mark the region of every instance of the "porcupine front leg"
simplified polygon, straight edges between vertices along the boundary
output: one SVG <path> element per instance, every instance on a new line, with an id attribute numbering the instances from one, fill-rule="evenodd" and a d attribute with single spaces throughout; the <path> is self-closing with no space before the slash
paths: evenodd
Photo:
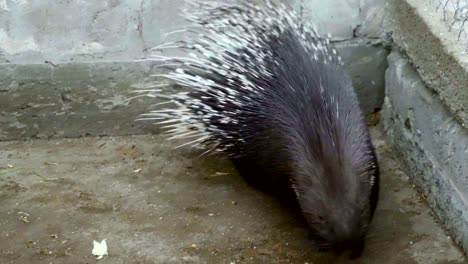
<path id="1" fill-rule="evenodd" d="M 271 170 L 269 166 L 265 166 L 264 162 L 258 159 L 258 155 L 254 157 L 250 155 L 231 159 L 238 172 L 248 185 L 262 192 L 277 198 L 285 206 L 294 210 L 300 211 L 298 207 L 295 194 L 290 184 L 288 177 L 280 172 L 280 173 Z"/>

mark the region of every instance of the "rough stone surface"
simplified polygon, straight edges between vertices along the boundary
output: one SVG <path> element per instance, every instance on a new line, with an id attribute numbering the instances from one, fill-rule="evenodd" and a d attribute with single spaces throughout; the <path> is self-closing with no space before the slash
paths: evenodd
<path id="1" fill-rule="evenodd" d="M 25 138 L 77 137 L 84 136 L 125 135 L 152 132 L 140 123 L 135 121 L 141 113 L 146 112 L 150 103 L 156 102 L 144 99 L 127 100 L 133 96 L 134 87 L 145 84 L 150 80 L 155 80 L 148 76 L 153 70 L 153 63 L 119 63 L 73 63 L 56 65 L 52 66 L 48 64 L 24 65 L 14 65 L 8 64 L 0 65 L 0 141 Z"/>
<path id="2" fill-rule="evenodd" d="M 389 2 L 394 0 L 388 0 L 384 1 L 378 0 L 362 0 L 361 3 L 360 10 L 361 24 L 356 28 L 355 36 L 359 37 L 376 38 L 387 40 L 388 36 L 387 36 L 389 29 L 389 25 L 391 18 L 389 15 Z"/>
<path id="3" fill-rule="evenodd" d="M 3 61 L 7 60 L 14 63 L 41 63 L 48 60 L 57 63 L 76 61 L 129 60 L 142 57 L 146 50 L 162 40 L 164 34 L 183 26 L 183 21 L 179 14 L 178 9 L 183 6 L 183 0 L 151 0 L 147 1 L 119 0 L 104 0 L 99 2 L 86 0 L 74 1 L 55 1 L 51 2 L 46 0 L 33 1 L 15 0 L 0 0 L 0 51 L 3 51 Z M 0 63 L 2 57 L 0 53 Z"/>
<path id="4" fill-rule="evenodd" d="M 353 38 L 356 28 L 360 26 L 362 20 L 360 14 L 360 0 L 350 0 L 338 1 L 334 0 L 330 1 L 314 0 L 302 1 L 304 0 L 290 0 L 288 1 L 295 10 L 300 14 L 302 4 L 302 14 L 305 21 L 310 21 L 314 23 L 320 33 L 325 34 L 330 33 L 334 40 L 344 40 Z"/>
<path id="5" fill-rule="evenodd" d="M 358 95 L 363 111 L 368 114 L 380 109 L 382 106 L 385 94 L 385 78 L 384 74 L 387 68 L 387 57 L 390 52 L 379 44 L 374 44 L 369 41 L 358 40 L 356 41 L 349 41 L 338 43 L 337 44 L 338 49 L 345 62 L 345 65 L 353 81 L 354 87 Z"/>
<path id="6" fill-rule="evenodd" d="M 48 60 L 57 63 L 76 61 L 106 61 L 131 60 L 145 56 L 148 49 L 163 41 L 166 33 L 183 28 L 186 24 L 180 15 L 180 8 L 184 7 L 184 0 L 103 0 L 98 3 L 89 0 L 71 1 L 55 1 L 51 2 L 46 0 L 29 1 L 21 0 L 0 0 L 0 62 L 25 63 L 41 63 Z M 300 12 L 301 2 L 303 7 L 303 17 L 307 21 L 316 23 L 322 33 L 331 33 L 335 39 L 350 39 L 355 37 L 356 29 L 360 30 L 359 36 L 375 37 L 379 35 L 381 20 L 385 17 L 379 13 L 386 0 L 334 0 L 330 1 L 316 0 L 286 0 L 293 8 Z"/>
<path id="7" fill-rule="evenodd" d="M 0 64 L 0 71 L 0 141 L 30 138 L 50 138 L 111 135 L 116 136 L 138 134 L 154 131 L 135 121 L 139 115 L 152 109 L 151 105 L 160 101 L 146 98 L 128 99 L 134 96 L 135 87 L 142 87 L 157 83 L 158 79 L 150 76 L 159 72 L 156 63 L 142 62 L 77 62 L 58 64 L 49 63 L 37 64 Z M 371 42 L 348 41 L 339 43 L 339 48 L 353 81 L 364 111 L 368 114 L 381 107 L 384 94 L 384 73 L 387 66 L 386 61 L 387 50 Z M 168 87 L 164 93 L 174 93 L 173 87 Z"/>
<path id="8" fill-rule="evenodd" d="M 286 0 L 300 15 L 301 13 L 305 21 L 311 22 L 315 24 L 320 32 L 325 34 L 330 33 L 334 40 L 349 40 L 356 37 L 373 38 L 378 38 L 386 33 L 386 28 L 383 26 L 388 14 L 387 9 L 385 8 L 387 1 L 381 0 L 330 0 L 326 1 L 318 0 Z"/>
<path id="9" fill-rule="evenodd" d="M 305 241 L 307 234 L 302 223 L 291 213 L 285 210 L 273 199 L 247 186 L 236 173 L 229 162 L 212 157 L 197 158 L 198 154 L 186 149 L 172 150 L 177 142 L 170 144 L 157 137 L 140 136 L 134 137 L 14 141 L 0 143 L 0 200 L 0 264 L 95 263 L 92 251 L 93 240 L 107 239 L 109 254 L 97 263 L 127 264 L 138 263 L 307 263 L 329 263 L 330 257 L 313 255 Z M 371 131 L 382 168 L 382 187 L 381 200 L 368 239 L 368 245 L 360 264 L 452 264 L 467 263 L 462 255 L 432 218 L 427 207 L 419 195 L 410 187 L 407 176 L 377 128 Z M 350 263 L 340 259 L 337 263 Z"/>
<path id="10" fill-rule="evenodd" d="M 394 33 L 395 43 L 403 48 L 416 66 L 418 72 L 427 85 L 432 89 L 437 92 L 442 101 L 448 108 L 457 120 L 468 130 L 468 88 L 468 56 L 466 52 L 466 46 L 461 44 L 458 40 L 457 32 L 450 32 L 446 24 L 442 22 L 442 14 L 435 11 L 434 6 L 430 5 L 428 0 L 393 0 L 391 6 L 392 22 Z"/>
<path id="11" fill-rule="evenodd" d="M 440 101 L 438 96 L 430 89 L 426 87 L 416 72 L 404 57 L 400 53 L 394 52 L 389 57 L 389 68 L 386 74 L 386 89 L 387 95 L 383 112 L 383 117 L 388 137 L 402 155 L 404 163 L 410 170 L 412 178 L 428 199 L 429 203 L 443 223 L 449 230 L 455 240 L 468 252 L 468 135 L 467 131 L 455 120 L 451 114 Z"/>

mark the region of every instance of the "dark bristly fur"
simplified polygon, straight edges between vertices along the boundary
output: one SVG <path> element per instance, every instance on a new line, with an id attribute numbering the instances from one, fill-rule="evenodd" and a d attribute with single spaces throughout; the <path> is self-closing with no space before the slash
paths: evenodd
<path id="1" fill-rule="evenodd" d="M 146 118 L 159 120 L 169 128 L 173 138 L 192 138 L 191 145 L 222 152 L 230 156 L 247 181 L 258 188 L 270 187 L 277 193 L 293 195 L 309 225 L 312 237 L 319 249 L 340 251 L 351 249 L 353 258 L 361 255 L 365 236 L 377 205 L 379 184 L 379 175 L 376 157 L 364 118 L 351 82 L 335 49 L 330 46 L 328 39 L 320 37 L 316 32 L 301 24 L 293 12 L 283 6 L 277 7 L 266 1 L 267 7 L 260 8 L 245 2 L 231 5 L 212 2 L 191 3 L 191 7 L 200 13 L 187 14 L 188 19 L 202 26 L 203 33 L 190 40 L 177 42 L 160 48 L 179 48 L 194 54 L 195 59 L 158 56 L 154 57 L 174 70 L 162 75 L 190 90 L 169 96 L 169 102 L 175 103 L 177 107 L 150 112 Z M 160 90 L 145 90 L 153 96 Z"/>

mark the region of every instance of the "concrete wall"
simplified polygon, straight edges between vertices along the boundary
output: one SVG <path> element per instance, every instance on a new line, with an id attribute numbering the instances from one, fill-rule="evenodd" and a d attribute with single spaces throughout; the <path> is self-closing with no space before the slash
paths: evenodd
<path id="1" fill-rule="evenodd" d="M 65 62 L 80 61 L 124 61 L 142 57 L 146 49 L 160 42 L 163 34 L 181 26 L 183 21 L 178 15 L 178 9 L 184 1 L 178 0 L 112 0 L 92 1 L 88 0 L 66 1 L 58 1 L 40 0 L 36 1 L 16 0 L 0 0 L 0 52 L 0 60 L 15 63 L 42 63 L 47 60 L 56 64 Z"/>
<path id="2" fill-rule="evenodd" d="M 164 41 L 164 34 L 183 27 L 187 24 L 180 16 L 180 8 L 184 7 L 184 0 L 105 0 L 101 1 L 81 0 L 76 1 L 20 0 L 0 0 L 0 140 L 8 140 L 33 137 L 73 137 L 89 135 L 122 135 L 146 133 L 155 130 L 149 125 L 145 127 L 133 121 L 151 104 L 148 100 L 141 100 L 130 103 L 126 100 L 131 94 L 132 86 L 151 81 L 149 75 L 155 72 L 153 67 L 133 60 L 147 56 L 148 49 Z M 317 25 L 322 33 L 331 33 L 342 54 L 352 77 L 364 109 L 368 114 L 381 107 L 383 100 L 387 50 L 381 38 L 381 25 L 384 21 L 383 10 L 385 0 L 335 0 L 331 1 L 313 0 L 287 0 L 288 4 L 299 12 L 303 1 L 303 19 Z"/>
<path id="3" fill-rule="evenodd" d="M 452 114 L 441 101 L 439 96 L 432 89 L 427 87 L 419 75 L 409 62 L 408 58 L 397 52 L 393 52 L 389 57 L 389 67 L 386 74 L 386 95 L 383 113 L 383 119 L 387 136 L 404 158 L 402 160 L 410 171 L 412 178 L 446 228 L 448 228 L 452 236 L 464 249 L 468 251 L 468 132 L 454 119 Z"/>
<path id="4" fill-rule="evenodd" d="M 436 12 L 436 8 L 425 0 L 395 0 L 391 6 L 390 11 L 393 16 L 393 27 L 395 42 L 402 47 L 416 66 L 418 72 L 429 87 L 438 93 L 442 101 L 446 105 L 453 115 L 463 126 L 468 128 L 468 58 L 466 46 L 458 40 L 458 33 L 448 27 L 443 21 L 443 13 Z"/>
<path id="5" fill-rule="evenodd" d="M 56 63 L 75 61 L 130 60 L 144 56 L 147 49 L 163 41 L 163 34 L 182 27 L 186 24 L 179 15 L 179 9 L 184 7 L 184 0 L 111 0 L 93 1 L 89 0 L 61 1 L 38 0 L 34 1 L 18 0 L 0 0 L 0 62 L 23 63 L 42 63 L 47 60 Z M 364 37 L 378 37 L 381 33 L 381 24 L 386 16 L 382 16 L 384 0 L 335 0 L 331 1 L 313 0 L 287 0 L 288 4 L 298 11 L 302 2 L 304 19 L 316 23 L 322 33 L 332 33 L 336 40 L 348 40 L 358 35 Z"/>
<path id="6" fill-rule="evenodd" d="M 391 17 L 391 29 L 395 43 L 394 49 L 402 52 L 393 52 L 389 57 L 389 67 L 386 74 L 386 95 L 382 118 L 387 135 L 401 155 L 417 188 L 424 194 L 433 211 L 457 243 L 468 253 L 468 130 L 467 126 L 468 108 L 468 59 L 465 46 L 459 41 L 455 32 L 451 32 L 443 20 L 442 14 L 437 12 L 435 7 L 425 0 L 394 0 L 389 7 Z"/>
<path id="7" fill-rule="evenodd" d="M 387 1 L 379 0 L 331 0 L 327 1 L 319 0 L 288 0 L 288 3 L 299 13 L 301 13 L 301 4 L 303 7 L 303 18 L 307 21 L 312 21 L 318 26 L 320 33 L 330 33 L 335 40 L 347 40 L 352 39 L 358 36 L 376 38 L 386 34 L 386 32 L 383 26 L 387 18 L 387 13 L 385 9 Z"/>

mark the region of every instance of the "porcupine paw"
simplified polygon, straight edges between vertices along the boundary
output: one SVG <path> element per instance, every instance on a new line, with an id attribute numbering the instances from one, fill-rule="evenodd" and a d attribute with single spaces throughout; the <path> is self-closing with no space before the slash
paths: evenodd
<path id="1" fill-rule="evenodd" d="M 313 250 L 318 252 L 321 253 L 329 251 L 330 247 L 329 249 L 328 245 L 325 240 L 312 231 L 310 230 L 309 229 L 308 238 L 308 243 L 312 248 Z"/>
<path id="2" fill-rule="evenodd" d="M 363 253 L 365 245 L 365 243 L 363 240 L 355 243 L 350 248 L 351 252 L 350 253 L 349 258 L 353 260 L 361 257 Z"/>

